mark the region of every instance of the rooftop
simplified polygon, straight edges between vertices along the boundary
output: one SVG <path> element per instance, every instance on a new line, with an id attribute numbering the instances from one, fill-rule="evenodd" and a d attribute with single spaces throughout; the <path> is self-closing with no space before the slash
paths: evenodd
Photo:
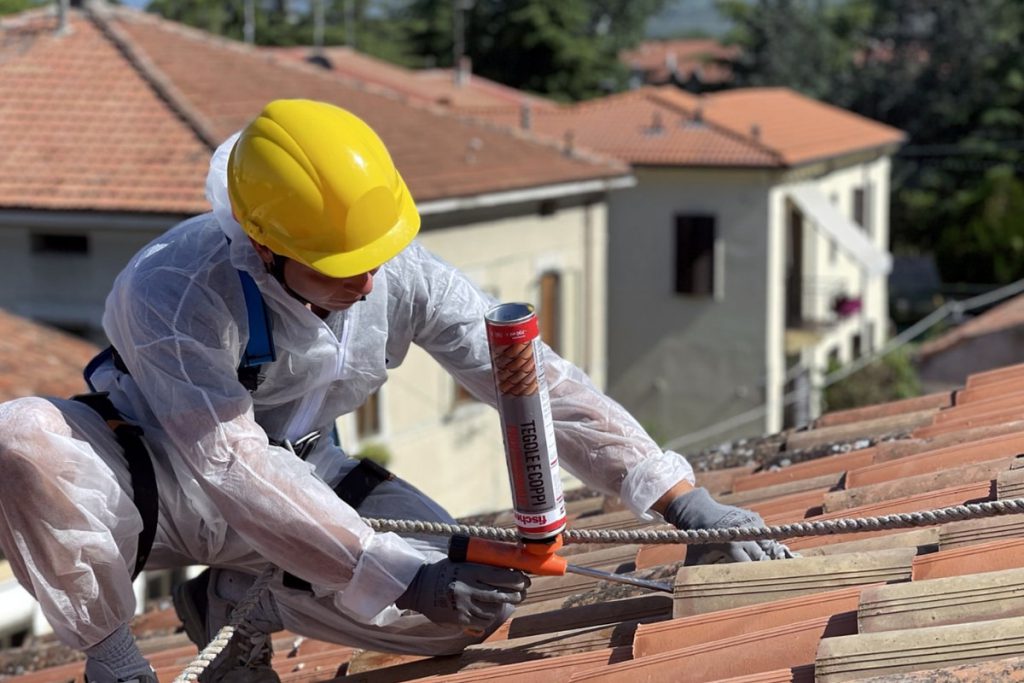
<path id="1" fill-rule="evenodd" d="M 86 364 L 99 350 L 96 346 L 62 331 L 17 316 L 6 311 L 0 310 L 0 402 L 27 396 L 48 396 L 67 397 L 87 390 L 81 371 Z"/>
<path id="2" fill-rule="evenodd" d="M 736 46 L 725 45 L 715 39 L 695 38 L 691 39 L 657 40 L 644 41 L 635 48 L 621 52 L 619 59 L 633 71 L 642 73 L 646 84 L 665 84 L 673 80 L 684 81 L 694 78 L 705 84 L 720 84 L 731 80 L 731 69 L 724 62 L 734 59 L 740 52 Z"/>
<path id="3" fill-rule="evenodd" d="M 456 84 L 453 69 L 435 69 L 413 70 L 402 67 L 346 47 L 325 47 L 317 52 L 309 47 L 289 47 L 285 48 L 264 48 L 275 55 L 303 62 L 309 61 L 316 55 L 325 60 L 332 71 L 363 82 L 376 84 L 390 89 L 420 103 L 438 105 L 455 109 L 485 107 L 518 106 L 524 103 L 534 107 L 554 107 L 555 103 L 539 96 L 530 94 L 471 73 L 465 74 L 463 83 Z"/>
<path id="4" fill-rule="evenodd" d="M 383 138 L 416 199 L 421 202 L 622 176 L 629 171 L 619 162 L 579 154 L 569 155 L 531 136 L 456 117 L 395 90 L 195 30 L 131 8 L 96 2 L 70 12 L 68 33 L 58 36 L 56 17 L 48 7 L 0 19 L 0 148 L 0 209 L 98 210 L 189 214 L 208 210 L 203 191 L 210 150 L 253 118 L 271 99 L 293 97 L 319 99 L 341 105 L 367 120 Z"/>
<path id="5" fill-rule="evenodd" d="M 917 352 L 922 357 L 928 357 L 947 350 L 969 339 L 1024 326 L 1024 295 L 1019 295 L 1008 300 L 977 316 L 971 318 L 940 336 L 921 345 Z"/>
<path id="6" fill-rule="evenodd" d="M 682 91 L 674 86 L 648 87 L 563 107 L 529 112 L 529 129 L 561 142 L 563 146 L 582 145 L 637 165 L 717 167 L 785 168 L 901 144 L 905 137 L 902 131 L 804 96 L 786 88 L 744 88 L 697 96 Z M 479 110 L 477 114 L 507 127 L 522 126 L 523 113 L 506 109 Z"/>
<path id="7" fill-rule="evenodd" d="M 577 576 L 538 578 L 511 620 L 486 642 L 453 657 L 426 658 L 391 655 L 324 643 L 285 633 L 277 634 L 275 665 L 285 682 L 307 681 L 569 681 L 573 683 L 633 680 L 686 681 L 782 682 L 1018 680 L 1024 664 L 1024 517 L 1012 515 L 942 523 L 910 530 L 882 530 L 790 539 L 789 545 L 803 557 L 785 561 L 684 567 L 685 546 L 586 545 L 566 547 L 576 564 L 674 582 L 674 594 L 650 593 Z M 698 481 L 724 502 L 751 507 L 770 524 L 877 515 L 1020 497 L 1024 491 L 1024 420 L 1018 392 L 1024 364 L 973 375 L 960 390 L 824 415 L 810 429 L 786 432 L 747 443 L 729 468 L 698 473 Z M 135 628 L 164 681 L 169 681 L 195 653 L 165 608 L 142 615 Z M 58 646 L 37 643 L 27 650 L 0 653 L 0 666 L 41 660 L 52 665 L 46 671 L 10 679 L 19 683 L 80 680 L 81 663 L 67 663 Z M 571 528 L 635 528 L 638 523 L 613 499 L 583 494 L 569 503 Z M 481 522 L 501 526 L 511 523 L 507 512 Z"/>

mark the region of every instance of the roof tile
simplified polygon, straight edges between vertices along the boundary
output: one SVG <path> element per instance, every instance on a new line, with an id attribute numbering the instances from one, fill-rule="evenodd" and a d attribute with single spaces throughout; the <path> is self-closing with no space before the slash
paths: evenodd
<path id="1" fill-rule="evenodd" d="M 567 155 L 524 134 L 504 132 L 401 100 L 394 92 L 357 83 L 314 66 L 268 56 L 259 49 L 212 36 L 130 8 L 92 5 L 91 9 L 70 11 L 70 34 L 57 37 L 54 16 L 40 10 L 4 19 L 0 58 L 0 145 L 7 151 L 0 161 L 0 208 L 92 209 L 191 214 L 207 210 L 204 185 L 211 147 L 245 125 L 268 101 L 289 96 L 319 99 L 342 105 L 368 121 L 387 143 L 414 196 L 421 201 L 620 176 L 627 171 L 620 163 Z"/>

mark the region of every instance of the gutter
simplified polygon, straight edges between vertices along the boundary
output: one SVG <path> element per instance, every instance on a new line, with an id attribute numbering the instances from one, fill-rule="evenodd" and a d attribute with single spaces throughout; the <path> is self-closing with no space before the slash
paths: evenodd
<path id="1" fill-rule="evenodd" d="M 479 208 L 486 208 L 504 205 L 547 200 L 592 193 L 606 192 L 634 187 L 637 183 L 636 178 L 630 175 L 605 179 L 568 183 L 468 196 L 417 202 L 417 207 L 422 215 L 432 215 Z"/>

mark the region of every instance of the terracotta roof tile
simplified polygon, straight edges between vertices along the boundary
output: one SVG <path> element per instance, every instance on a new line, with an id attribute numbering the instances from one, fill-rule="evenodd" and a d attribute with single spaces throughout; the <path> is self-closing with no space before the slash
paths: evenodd
<path id="1" fill-rule="evenodd" d="M 969 389 L 977 388 L 999 382 L 1024 378 L 1024 363 L 969 375 L 966 381 L 966 387 Z"/>
<path id="2" fill-rule="evenodd" d="M 946 408 L 952 404 L 952 393 L 947 391 L 930 394 L 923 396 L 859 408 L 831 412 L 816 420 L 815 424 L 816 428 L 848 424 L 882 417 L 921 411 L 921 410 Z"/>
<path id="3" fill-rule="evenodd" d="M 925 452 L 848 471 L 846 485 L 850 488 L 894 480 L 940 470 L 950 467 L 1005 457 L 1012 457 L 1024 451 L 1024 434 L 1016 433 Z"/>
<path id="4" fill-rule="evenodd" d="M 19 397 L 30 396 L 46 396 L 67 397 L 87 390 L 82 374 L 85 365 L 99 350 L 95 345 L 63 332 L 0 310 L 0 402 Z"/>
<path id="5" fill-rule="evenodd" d="M 463 83 L 456 84 L 451 69 L 411 70 L 345 47 L 325 47 L 320 50 L 319 56 L 327 60 L 330 70 L 360 82 L 380 85 L 414 101 L 456 109 L 490 107 L 518 107 L 525 104 L 534 107 L 554 107 L 555 103 L 545 98 L 509 87 L 475 74 L 469 74 Z M 282 48 L 264 48 L 270 53 L 283 58 L 301 62 L 309 62 L 315 53 L 311 47 L 286 47 Z"/>
<path id="6" fill-rule="evenodd" d="M 380 654 L 305 640 L 293 654 L 294 636 L 275 637 L 276 663 L 284 681 L 327 681 L 347 666 L 349 674 L 338 681 L 479 680 L 574 681 L 665 680 L 722 681 L 811 681 L 816 658 L 822 680 L 843 680 L 876 672 L 861 665 L 877 661 L 888 670 L 945 666 L 977 642 L 989 659 L 1003 660 L 1017 653 L 1018 640 L 996 638 L 999 629 L 977 619 L 1017 614 L 1019 600 L 1013 590 L 1002 600 L 992 572 L 1024 568 L 1024 516 L 1014 515 L 963 521 L 912 530 L 890 530 L 795 539 L 789 545 L 806 555 L 793 561 L 681 568 L 680 546 L 568 546 L 576 563 L 624 573 L 642 565 L 638 575 L 677 576 L 674 595 L 621 591 L 619 587 L 582 578 L 538 577 L 526 603 L 491 640 L 456 657 L 424 658 Z M 991 475 L 997 472 L 998 494 L 1017 495 L 1024 487 L 1024 469 L 1001 469 L 1018 466 L 1019 422 L 944 434 L 929 439 L 906 438 L 757 475 L 742 475 L 746 468 L 720 476 L 722 486 L 766 491 L 762 509 L 791 508 L 769 522 L 803 517 L 808 509 L 846 493 L 853 505 L 811 518 L 821 520 L 909 512 L 993 498 Z M 181 634 L 166 635 L 171 619 L 156 613 L 136 622 L 141 642 L 166 679 L 192 655 Z M 575 528 L 626 528 L 639 524 L 608 498 L 574 500 Z M 986 674 L 1021 671 L 1017 664 L 1008 663 L 935 671 L 933 676 L 960 676 L 949 680 L 1003 680 Z M 942 623 L 944 643 L 938 650 L 914 650 L 912 633 L 928 623 Z M 53 667 L 28 680 L 58 680 L 81 675 L 81 663 Z M 977 386 L 997 387 L 1009 397 L 1018 368 L 994 374 Z M 823 469 L 834 485 L 800 491 L 768 487 L 817 481 Z M 873 599 L 856 601 L 863 585 L 895 581 L 891 591 L 869 589 Z M 884 627 L 891 647 L 863 638 Z M 949 592 L 937 581 L 959 576 Z M 859 489 L 849 487 L 859 480 L 879 479 Z M 859 423 L 872 429 L 874 417 Z M 0 667 L 11 656 L 0 652 Z M 788 482 L 776 479 L 790 469 Z"/>
<path id="7" fill-rule="evenodd" d="M 95 5 L 91 10 L 71 10 L 69 35 L 55 36 L 55 18 L 47 11 L 34 11 L 3 19 L 0 55 L 0 143 L 6 152 L 0 162 L 0 207 L 190 213 L 207 210 L 203 189 L 211 147 L 239 129 L 273 98 L 302 97 L 330 101 L 346 107 L 367 120 L 383 137 L 416 198 L 420 201 L 619 176 L 627 171 L 620 163 L 565 155 L 550 145 L 405 102 L 389 90 L 353 81 L 313 66 L 275 58 L 258 49 L 211 36 L 130 8 Z"/>
<path id="8" fill-rule="evenodd" d="M 108 209 L 178 213 L 194 212 L 204 206 L 202 185 L 210 151 L 183 122 L 167 110 L 166 105 L 102 32 L 79 12 L 70 12 L 70 34 L 55 36 L 56 18 L 49 12 L 40 10 L 0 20 L 0 146 L 6 151 L 0 158 L 0 208 Z"/>
<path id="9" fill-rule="evenodd" d="M 740 52 L 737 47 L 725 45 L 714 39 L 678 39 L 641 42 L 637 47 L 620 53 L 619 59 L 632 70 L 642 72 L 646 83 L 668 83 L 674 78 L 683 82 L 693 77 L 706 84 L 717 84 L 731 80 L 731 68 L 719 62 L 735 58 Z"/>
<path id="10" fill-rule="evenodd" d="M 634 164 L 662 166 L 788 167 L 859 151 L 900 144 L 905 138 L 902 132 L 857 115 L 805 97 L 786 89 L 740 89 L 696 97 L 671 86 L 648 87 L 553 110 L 538 110 L 531 114 L 531 129 L 568 145 L 581 144 Z M 510 127 L 518 125 L 518 114 L 505 109 L 475 111 L 476 115 Z"/>

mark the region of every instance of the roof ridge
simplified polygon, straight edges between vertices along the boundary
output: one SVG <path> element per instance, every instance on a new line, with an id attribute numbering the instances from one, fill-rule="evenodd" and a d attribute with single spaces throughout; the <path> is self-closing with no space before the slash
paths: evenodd
<path id="1" fill-rule="evenodd" d="M 700 105 L 701 121 L 704 125 L 724 135 L 766 154 L 775 159 L 778 164 L 782 166 L 788 165 L 781 153 L 749 135 L 744 135 L 728 126 L 713 120 L 709 117 L 703 105 L 704 101 L 710 101 L 713 96 L 702 95 L 696 97 Z M 669 102 L 663 97 L 661 88 L 655 88 L 652 97 L 661 104 L 685 111 L 681 103 Z M 663 88 L 672 88 L 678 90 L 677 86 L 668 85 Z"/>
<path id="2" fill-rule="evenodd" d="M 221 142 L 213 126 L 203 115 L 190 105 L 184 96 L 173 83 L 123 31 L 109 20 L 116 12 L 103 0 L 91 0 L 85 4 L 85 14 L 124 56 L 129 63 L 151 87 L 160 99 L 166 102 L 172 111 L 182 119 L 203 143 L 213 151 Z"/>
<path id="3" fill-rule="evenodd" d="M 380 84 L 364 81 L 299 60 L 279 57 L 266 51 L 262 46 L 254 46 L 207 32 L 151 13 L 128 7 L 107 5 L 104 0 L 89 0 L 94 3 L 103 5 L 103 11 L 110 15 L 123 15 L 149 22 L 193 39 L 207 42 L 260 59 L 269 60 L 277 67 L 301 71 L 319 78 L 343 84 L 373 95 L 390 99 L 411 108 L 466 125 L 514 137 L 531 145 L 565 153 L 564 147 L 551 139 L 477 118 L 462 115 L 456 110 L 450 110 L 433 103 L 416 101 L 400 91 Z M 221 139 L 213 133 L 215 129 L 205 118 L 186 103 L 185 99 L 163 74 L 143 56 L 140 60 L 150 65 L 157 81 L 165 82 L 168 89 L 168 98 L 178 112 L 178 104 L 169 98 L 173 95 L 181 105 L 179 113 L 197 132 L 209 134 L 214 149 Z M 629 173 L 629 166 L 619 159 L 587 149 L 574 148 L 570 158 L 595 166 L 604 166 L 614 172 Z M 127 44 L 131 44 L 130 38 L 123 37 Z"/>

